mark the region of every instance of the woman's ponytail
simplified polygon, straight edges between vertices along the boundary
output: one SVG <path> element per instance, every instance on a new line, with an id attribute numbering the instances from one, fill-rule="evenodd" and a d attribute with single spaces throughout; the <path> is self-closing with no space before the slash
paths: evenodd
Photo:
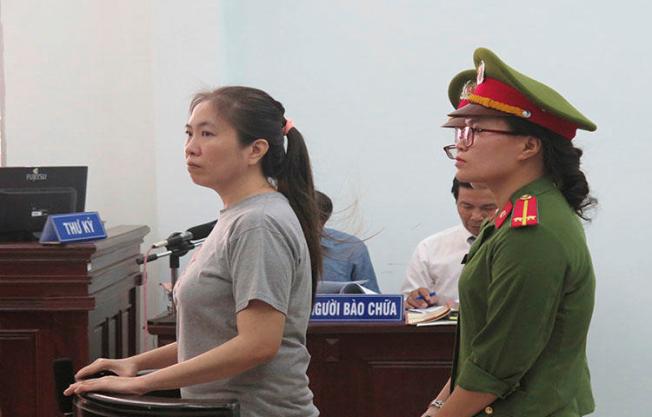
<path id="1" fill-rule="evenodd" d="M 322 270 L 322 254 L 320 242 L 320 232 L 319 211 L 317 207 L 311 166 L 307 149 L 302 135 L 296 128 L 292 127 L 287 131 L 287 150 L 281 170 L 276 178 L 278 191 L 286 196 L 300 223 L 307 243 L 310 254 L 312 271 L 312 285 L 313 301 L 316 291 L 317 283 Z"/>

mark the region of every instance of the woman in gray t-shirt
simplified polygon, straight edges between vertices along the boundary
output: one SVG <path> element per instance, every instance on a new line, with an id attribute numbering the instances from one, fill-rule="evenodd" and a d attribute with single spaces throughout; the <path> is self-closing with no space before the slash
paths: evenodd
<path id="1" fill-rule="evenodd" d="M 224 204 L 219 221 L 176 285 L 174 295 L 177 308 L 177 330 L 178 342 L 125 359 L 99 359 L 79 371 L 75 377 L 80 378 L 109 369 L 119 375 L 77 382 L 64 391 L 68 395 L 91 391 L 104 391 L 141 394 L 155 390 L 181 388 L 183 398 L 239 399 L 242 417 L 282 416 L 311 417 L 319 414 L 313 403 L 306 373 L 310 358 L 305 345 L 312 298 L 321 266 L 318 217 L 309 159 L 302 135 L 284 115 L 283 106 L 261 90 L 244 87 L 226 87 L 196 95 L 190 106 L 191 114 L 186 126 L 187 138 L 185 149 L 187 168 L 194 183 L 216 190 Z M 144 376 L 136 376 L 138 370 L 159 368 Z M 287 136 L 287 152 L 283 144 Z"/>

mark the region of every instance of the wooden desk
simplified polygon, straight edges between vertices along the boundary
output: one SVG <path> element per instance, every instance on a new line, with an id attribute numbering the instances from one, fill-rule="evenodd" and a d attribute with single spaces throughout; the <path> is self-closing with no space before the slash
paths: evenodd
<path id="1" fill-rule="evenodd" d="M 306 344 L 312 357 L 308 373 L 311 388 L 315 396 L 315 403 L 320 410 L 322 417 L 380 417 L 419 416 L 447 381 L 450 375 L 455 334 L 455 325 L 424 327 L 407 326 L 400 324 L 366 324 L 362 323 L 332 324 L 316 323 L 309 326 Z M 149 332 L 159 337 L 159 346 L 175 341 L 175 321 L 173 315 L 165 315 L 149 321 Z"/>
<path id="2" fill-rule="evenodd" d="M 150 228 L 144 226 L 120 226 L 107 230 L 107 239 L 94 242 L 56 246 L 42 246 L 36 242 L 0 244 L 0 386 L 0 415 L 15 417 L 59 416 L 55 399 L 52 363 L 57 357 L 70 357 L 76 369 L 99 356 L 116 358 L 137 354 L 139 339 L 137 286 L 141 285 L 141 274 L 135 258 L 140 254 L 140 245 Z"/>

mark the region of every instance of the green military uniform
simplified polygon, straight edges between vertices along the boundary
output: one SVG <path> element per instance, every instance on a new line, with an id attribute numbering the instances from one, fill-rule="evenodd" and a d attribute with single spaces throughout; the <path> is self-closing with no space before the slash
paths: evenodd
<path id="1" fill-rule="evenodd" d="M 576 417 L 593 412 L 594 406 L 586 355 L 587 334 L 594 304 L 595 277 L 582 226 L 577 215 L 550 178 L 542 177 L 516 191 L 493 223 L 486 223 L 469 252 L 459 281 L 460 315 L 451 389 L 459 386 L 467 390 L 495 394 L 498 398 L 477 415 L 521 417 Z M 557 135 L 557 140 L 573 140 L 577 129 L 595 130 L 596 126 L 554 90 L 508 66 L 489 50 L 480 48 L 474 54 L 475 70 L 462 71 L 449 84 L 449 97 L 456 110 L 449 114 L 451 118 L 444 127 L 458 127 L 467 117 L 518 117 L 545 128 Z"/>
<path id="2" fill-rule="evenodd" d="M 493 393 L 499 397 L 482 415 L 529 417 L 536 416 L 566 417 L 584 415 L 594 410 L 585 350 L 588 328 L 593 308 L 595 279 L 590 256 L 582 227 L 576 215 L 551 181 L 541 178 L 517 191 L 512 197 L 512 205 L 521 195 L 528 194 L 537 197 L 538 224 L 519 228 L 511 228 L 509 217 L 499 229 L 492 223 L 485 225 L 470 251 L 459 282 L 460 298 L 460 334 L 455 362 L 454 383 L 468 390 Z"/>

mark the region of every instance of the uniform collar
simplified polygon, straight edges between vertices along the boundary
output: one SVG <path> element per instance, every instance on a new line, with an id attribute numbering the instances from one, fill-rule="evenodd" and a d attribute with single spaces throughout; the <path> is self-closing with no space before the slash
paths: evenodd
<path id="1" fill-rule="evenodd" d="M 478 236 L 474 240 L 471 245 L 468 252 L 462 261 L 463 264 L 470 260 L 477 251 L 484 241 L 489 238 L 492 234 L 495 228 L 495 226 L 492 221 L 485 219 L 482 224 Z"/>
<path id="2" fill-rule="evenodd" d="M 543 176 L 520 188 L 515 192 L 514 192 L 510 198 L 510 201 L 514 204 L 516 200 L 525 194 L 533 195 L 538 197 L 543 194 L 552 190 L 556 189 L 556 185 L 554 183 L 548 176 Z"/>

